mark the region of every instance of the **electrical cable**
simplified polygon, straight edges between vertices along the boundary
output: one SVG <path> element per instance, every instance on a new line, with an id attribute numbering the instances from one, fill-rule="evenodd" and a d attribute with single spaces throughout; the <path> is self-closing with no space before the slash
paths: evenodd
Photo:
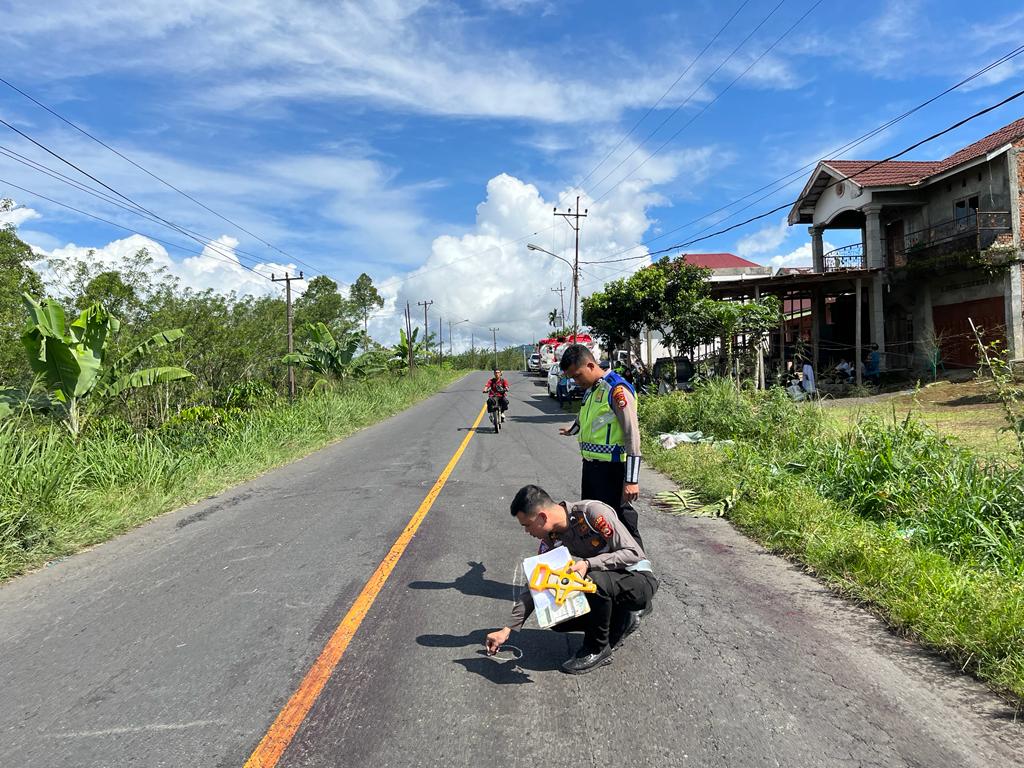
<path id="1" fill-rule="evenodd" d="M 844 175 L 826 185 L 825 189 L 847 180 L 853 180 L 877 166 L 902 156 L 925 144 L 938 138 L 1024 95 L 1023 89 L 994 104 L 980 110 L 936 133 L 929 136 L 881 160 L 875 161 L 850 176 Z M 609 259 L 596 262 L 580 262 L 591 264 L 607 264 L 642 259 L 682 249 L 699 242 L 712 238 L 768 216 L 795 205 L 800 200 L 792 200 L 768 211 L 702 237 L 692 239 L 660 250 L 652 251 L 642 255 L 617 259 Z"/>
<path id="2" fill-rule="evenodd" d="M 594 200 L 595 204 L 607 197 L 613 190 L 630 178 L 705 113 L 770 52 L 776 47 L 808 16 L 822 4 L 825 0 L 818 0 L 788 28 L 767 48 L 759 55 L 734 79 L 730 83 L 679 129 L 645 158 L 631 171 Z M 630 153 L 621 163 L 598 182 L 598 186 L 606 179 L 634 153 Z M 777 6 L 765 20 L 766 22 L 779 6 Z M 639 150 L 639 145 L 634 152 Z"/>
<path id="3" fill-rule="evenodd" d="M 597 170 L 608 158 L 612 156 L 633 133 L 653 112 L 705 54 L 742 10 L 749 4 L 750 0 L 744 0 L 729 18 L 718 30 L 712 38 L 704 47 L 687 65 L 682 72 L 647 111 L 629 130 L 609 152 L 580 180 L 572 186 L 579 189 Z M 664 120 L 651 135 L 652 137 L 664 124 Z M 668 119 L 678 112 L 679 107 L 670 114 Z"/>
<path id="4" fill-rule="evenodd" d="M 186 253 L 192 256 L 197 254 L 185 247 L 136 230 L 87 212 L 73 206 L 16 184 L 7 180 L 0 178 L 0 183 L 7 186 L 85 216 L 122 230 L 145 237 L 153 241 Z M 220 258 L 209 253 L 200 254 L 223 261 L 230 264 L 239 266 L 269 281 L 270 278 L 238 260 L 227 257 Z"/>
<path id="5" fill-rule="evenodd" d="M 124 160 L 133 166 L 217 217 L 286 257 L 309 268 L 319 272 L 320 269 L 288 253 L 220 213 L 146 168 L 81 127 L 5 79 L 0 76 L 0 83 L 10 88 L 77 131 Z"/>

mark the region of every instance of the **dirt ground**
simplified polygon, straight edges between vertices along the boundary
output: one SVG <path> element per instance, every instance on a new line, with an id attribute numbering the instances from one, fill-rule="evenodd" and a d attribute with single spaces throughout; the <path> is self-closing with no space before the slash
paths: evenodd
<path id="1" fill-rule="evenodd" d="M 972 380 L 963 382 L 941 381 L 914 388 L 862 398 L 852 398 L 821 401 L 827 410 L 840 422 L 852 423 L 857 416 L 870 414 L 885 417 L 901 419 L 913 412 L 940 432 L 951 435 L 986 456 L 999 457 L 1016 462 L 1016 441 L 1012 432 L 1004 431 L 1006 424 L 1002 408 L 991 382 Z"/>

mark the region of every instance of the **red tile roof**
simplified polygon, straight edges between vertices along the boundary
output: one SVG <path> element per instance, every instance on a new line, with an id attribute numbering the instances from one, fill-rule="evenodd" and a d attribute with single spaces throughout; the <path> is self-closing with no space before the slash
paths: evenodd
<path id="1" fill-rule="evenodd" d="M 708 254 L 685 254 L 684 257 L 686 263 L 691 265 L 713 269 L 728 268 L 736 268 L 759 267 L 763 266 L 729 253 L 710 253 Z"/>
<path id="2" fill-rule="evenodd" d="M 1024 136 L 1024 118 L 1020 118 L 942 160 L 934 161 L 891 161 L 882 163 L 859 175 L 856 173 L 878 161 L 860 160 L 828 160 L 823 163 L 856 182 L 859 186 L 868 187 L 913 184 L 981 157 Z"/>

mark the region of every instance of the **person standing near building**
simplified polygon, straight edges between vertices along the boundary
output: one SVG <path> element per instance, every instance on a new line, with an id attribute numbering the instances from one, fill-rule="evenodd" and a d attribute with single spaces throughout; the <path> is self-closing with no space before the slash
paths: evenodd
<path id="1" fill-rule="evenodd" d="M 564 350 L 560 363 L 561 370 L 585 392 L 579 416 L 572 426 L 559 428 L 560 434 L 578 436 L 582 460 L 581 498 L 601 501 L 616 510 L 620 519 L 634 539 L 643 546 L 638 529 L 638 515 L 631 502 L 639 497 L 639 477 L 641 458 L 640 430 L 638 422 L 635 391 L 632 385 L 616 372 L 603 370 L 588 348 L 580 344 L 572 344 Z"/>

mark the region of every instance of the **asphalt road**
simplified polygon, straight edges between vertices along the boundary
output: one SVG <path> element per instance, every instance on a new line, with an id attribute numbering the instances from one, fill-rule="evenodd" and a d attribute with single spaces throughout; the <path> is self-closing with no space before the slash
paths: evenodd
<path id="1" fill-rule="evenodd" d="M 575 445 L 556 430 L 570 420 L 545 396 L 542 381 L 512 375 L 512 406 L 506 430 L 495 436 L 484 421 L 278 763 L 282 767 L 546 765 L 626 766 L 904 766 L 941 767 L 1024 766 L 1024 732 L 1009 707 L 972 680 L 889 633 L 870 614 L 828 594 L 815 580 L 743 538 L 724 521 L 678 519 L 641 507 L 641 527 L 661 583 L 654 612 L 605 667 L 583 677 L 564 676 L 557 668 L 580 641 L 530 625 L 511 639 L 526 654 L 517 665 L 482 656 L 483 634 L 507 620 L 516 562 L 536 549 L 507 511 L 516 488 L 535 481 L 557 496 L 574 497 L 579 481 Z M 243 766 L 440 474 L 479 413 L 484 374 L 473 374 L 434 398 L 304 460 L 0 587 L 0 764 L 14 768 Z M 641 484 L 646 495 L 668 485 L 648 469 Z"/>

